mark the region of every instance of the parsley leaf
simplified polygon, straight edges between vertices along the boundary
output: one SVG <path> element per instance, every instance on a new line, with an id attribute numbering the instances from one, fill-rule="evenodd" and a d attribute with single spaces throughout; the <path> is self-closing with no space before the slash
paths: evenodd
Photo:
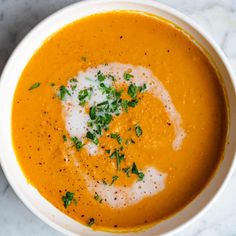
<path id="1" fill-rule="evenodd" d="M 96 116 L 96 106 L 92 106 L 94 107 L 91 107 L 89 112 L 90 118 L 91 120 L 95 120 Z"/>
<path id="2" fill-rule="evenodd" d="M 64 207 L 67 208 L 72 202 L 72 200 L 76 200 L 74 198 L 74 193 L 72 192 L 66 192 L 66 195 L 64 196 L 62 196 L 62 200 L 64 204 Z"/>
<path id="3" fill-rule="evenodd" d="M 128 102 L 128 106 L 131 107 L 135 107 L 137 105 L 138 101 L 138 99 L 132 99 L 132 100 Z"/>
<path id="4" fill-rule="evenodd" d="M 133 75 L 126 72 L 124 72 L 123 77 L 126 81 L 128 81 L 133 77 L 135 77 Z"/>
<path id="5" fill-rule="evenodd" d="M 137 175 L 138 177 L 138 181 L 142 181 L 144 177 L 144 173 L 139 171 L 138 170 L 136 165 L 135 162 L 134 162 L 132 166 L 132 170 L 131 171 L 132 173 Z"/>
<path id="6" fill-rule="evenodd" d="M 117 169 L 119 170 L 120 169 L 120 165 L 121 161 L 125 159 L 125 155 L 119 152 L 119 149 L 115 149 L 114 153 L 113 151 L 112 154 L 109 156 L 111 160 L 112 159 L 116 158 Z"/>
<path id="7" fill-rule="evenodd" d="M 76 148 L 77 152 L 78 151 L 85 145 L 76 137 L 72 137 L 71 140 L 74 144 Z"/>
<path id="8" fill-rule="evenodd" d="M 130 176 L 131 168 L 129 167 L 124 168 L 122 169 L 129 178 Z"/>
<path id="9" fill-rule="evenodd" d="M 78 97 L 80 101 L 84 100 L 85 98 L 89 96 L 89 94 L 88 89 L 84 89 L 80 91 L 79 92 Z"/>
<path id="10" fill-rule="evenodd" d="M 122 139 L 118 133 L 111 133 L 110 137 L 113 139 L 116 139 L 119 144 L 123 143 L 122 142 Z"/>
<path id="11" fill-rule="evenodd" d="M 128 112 L 128 110 L 129 104 L 128 106 L 129 102 L 128 100 L 122 100 L 121 103 L 121 107 L 126 111 L 124 112 Z"/>
<path id="12" fill-rule="evenodd" d="M 136 135 L 139 137 L 142 135 L 142 130 L 140 126 L 138 125 L 136 125 L 135 128 Z"/>
<path id="13" fill-rule="evenodd" d="M 94 218 L 90 218 L 88 221 L 87 225 L 90 227 L 94 224 L 95 224 L 95 219 Z"/>
<path id="14" fill-rule="evenodd" d="M 65 98 L 66 93 L 67 95 L 71 96 L 71 95 L 68 89 L 63 85 L 62 86 L 61 85 L 59 89 L 60 93 L 59 96 L 61 100 L 64 100 Z"/>
<path id="15" fill-rule="evenodd" d="M 67 140 L 67 139 L 66 135 L 63 135 L 62 137 L 64 142 L 68 141 Z"/>
<path id="16" fill-rule="evenodd" d="M 125 143 L 127 145 L 132 143 L 133 144 L 136 142 L 131 138 L 132 139 L 127 139 Z"/>
<path id="17" fill-rule="evenodd" d="M 28 90 L 32 90 L 38 88 L 40 86 L 40 82 L 37 82 L 33 84 Z"/>
<path id="18" fill-rule="evenodd" d="M 100 195 L 96 192 L 95 191 L 94 199 L 100 203 L 102 203 L 102 199 Z"/>
<path id="19" fill-rule="evenodd" d="M 132 99 L 136 98 L 138 90 L 138 87 L 134 84 L 133 83 L 129 85 L 128 90 L 128 95 L 132 98 L 134 98 Z"/>
<path id="20" fill-rule="evenodd" d="M 105 80 L 106 79 L 105 76 L 100 72 L 102 71 L 98 71 L 97 76 L 98 80 L 101 82 Z"/>
<path id="21" fill-rule="evenodd" d="M 112 179 L 112 183 L 111 181 L 110 186 L 114 184 L 114 182 L 118 180 L 119 176 L 113 176 Z"/>
<path id="22" fill-rule="evenodd" d="M 145 83 L 143 85 L 138 87 L 139 92 L 141 92 L 145 91 L 147 87 Z"/>
<path id="23" fill-rule="evenodd" d="M 110 154 L 111 150 L 107 149 L 109 150 L 105 150 L 107 154 Z"/>
<path id="24" fill-rule="evenodd" d="M 86 135 L 87 138 L 93 141 L 93 143 L 97 145 L 99 142 L 97 137 L 96 134 L 92 133 L 93 132 L 88 131 Z"/>

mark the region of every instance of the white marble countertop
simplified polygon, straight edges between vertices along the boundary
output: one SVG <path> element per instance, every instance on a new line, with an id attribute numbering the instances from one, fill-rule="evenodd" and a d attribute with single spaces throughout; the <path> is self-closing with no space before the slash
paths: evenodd
<path id="1" fill-rule="evenodd" d="M 159 1 L 175 8 L 188 15 L 209 32 L 221 47 L 234 66 L 236 73 L 236 0 L 159 0 Z M 8 57 L 21 38 L 35 25 L 41 20 L 50 14 L 63 7 L 77 1 L 73 0 L 0 0 L 0 73 Z M 36 236 L 49 235 L 61 235 L 41 221 L 29 211 L 17 197 L 9 185 L 0 167 L 0 236 L 4 235 L 25 236 L 32 235 Z M 236 170 L 224 192 L 207 212 L 193 224 L 181 232 L 176 236 L 236 236 Z"/>

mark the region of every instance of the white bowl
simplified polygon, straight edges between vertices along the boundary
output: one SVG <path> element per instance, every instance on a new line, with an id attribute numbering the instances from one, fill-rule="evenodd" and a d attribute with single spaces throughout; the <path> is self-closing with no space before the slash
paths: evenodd
<path id="1" fill-rule="evenodd" d="M 1 164 L 4 172 L 9 182 L 16 193 L 19 197 L 31 211 L 45 222 L 66 235 L 81 235 L 85 236 L 100 235 L 102 236 L 115 235 L 114 233 L 96 231 L 84 226 L 70 218 L 58 210 L 40 195 L 38 191 L 33 186 L 29 185 L 18 164 L 12 145 L 11 115 L 14 92 L 21 74 L 24 68 L 34 53 L 42 44 L 46 38 L 64 26 L 78 19 L 95 13 L 114 10 L 137 10 L 147 12 L 168 19 L 185 30 L 205 48 L 211 56 L 223 79 L 223 83 L 227 96 L 230 113 L 229 118 L 229 124 L 228 141 L 225 148 L 224 157 L 216 173 L 210 182 L 194 200 L 181 211 L 151 228 L 141 232 L 129 233 L 129 235 L 138 235 L 142 236 L 167 234 L 176 232 L 193 221 L 211 205 L 226 184 L 232 172 L 236 145 L 236 124 L 235 120 L 236 116 L 236 101 L 235 82 L 232 71 L 224 54 L 212 39 L 197 25 L 188 18 L 175 10 L 172 9 L 155 1 L 143 0 L 94 0 L 77 3 L 63 9 L 54 14 L 43 21 L 26 36 L 15 50 L 6 65 L 1 77 L 0 90 L 0 148 Z"/>

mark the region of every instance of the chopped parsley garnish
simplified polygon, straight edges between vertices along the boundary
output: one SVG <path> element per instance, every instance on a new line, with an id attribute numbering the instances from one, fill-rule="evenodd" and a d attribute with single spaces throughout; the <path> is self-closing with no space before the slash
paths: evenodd
<path id="1" fill-rule="evenodd" d="M 100 72 L 102 71 L 98 71 L 97 76 L 98 80 L 101 82 L 105 80 L 107 78 Z"/>
<path id="2" fill-rule="evenodd" d="M 124 168 L 122 169 L 129 178 L 130 176 L 131 168 L 129 167 Z"/>
<path id="3" fill-rule="evenodd" d="M 128 94 L 131 98 L 135 99 L 133 98 L 136 98 L 138 90 L 138 87 L 133 83 L 131 83 L 128 88 Z"/>
<path id="4" fill-rule="evenodd" d="M 127 145 L 132 143 L 133 144 L 136 142 L 131 138 L 132 139 L 127 139 L 125 143 Z"/>
<path id="5" fill-rule="evenodd" d="M 64 142 L 68 141 L 67 140 L 67 139 L 66 135 L 63 135 L 62 137 Z"/>
<path id="6" fill-rule="evenodd" d="M 132 99 L 131 101 L 128 101 L 128 106 L 131 107 L 135 107 L 137 105 L 138 101 L 138 99 L 134 98 L 136 99 Z"/>
<path id="7" fill-rule="evenodd" d="M 71 90 L 74 91 L 76 89 L 77 85 L 71 85 Z"/>
<path id="8" fill-rule="evenodd" d="M 67 208 L 72 202 L 73 200 L 75 203 L 76 204 L 77 203 L 75 199 L 74 198 L 74 193 L 72 192 L 66 192 L 65 196 L 62 196 L 62 200 L 64 204 L 64 207 Z"/>
<path id="9" fill-rule="evenodd" d="M 95 120 L 96 116 L 96 106 L 94 106 L 90 108 L 90 113 L 89 111 L 90 118 L 91 120 Z"/>
<path id="10" fill-rule="evenodd" d="M 40 82 L 37 82 L 33 84 L 29 89 L 30 90 L 32 90 L 38 88 L 40 86 Z"/>
<path id="11" fill-rule="evenodd" d="M 124 72 L 123 77 L 126 81 L 130 81 L 129 80 L 134 77 L 133 75 L 126 72 Z"/>
<path id="12" fill-rule="evenodd" d="M 69 80 L 71 81 L 69 82 L 77 82 L 79 81 L 75 78 L 73 78 Z"/>
<path id="13" fill-rule="evenodd" d="M 90 89 L 84 89 L 79 91 L 78 96 L 78 98 L 80 102 L 79 104 L 82 106 L 87 102 L 85 101 L 91 97 L 91 94 L 92 88 L 88 88 Z"/>
<path id="14" fill-rule="evenodd" d="M 80 91 L 78 95 L 79 100 L 81 101 L 85 99 L 85 98 L 89 96 L 89 94 L 88 89 L 84 89 Z"/>
<path id="15" fill-rule="evenodd" d="M 63 85 L 61 87 L 60 85 L 59 92 L 60 90 L 59 97 L 62 101 L 63 100 L 65 99 L 66 94 L 70 96 L 71 96 L 71 95 L 68 89 Z"/>
<path id="16" fill-rule="evenodd" d="M 123 143 L 122 142 L 122 139 L 119 134 L 115 133 L 111 133 L 110 137 L 113 139 L 116 139 L 119 144 Z"/>
<path id="17" fill-rule="evenodd" d="M 111 150 L 110 151 L 109 149 L 104 151 L 108 154 L 110 154 Z"/>
<path id="18" fill-rule="evenodd" d="M 112 179 L 112 183 L 111 181 L 110 186 L 114 184 L 114 182 L 118 180 L 119 176 L 113 176 Z"/>
<path id="19" fill-rule="evenodd" d="M 98 137 L 97 139 L 96 134 L 89 131 L 88 131 L 86 135 L 86 137 L 92 141 L 93 143 L 97 145 L 98 143 Z"/>
<path id="20" fill-rule="evenodd" d="M 123 147 L 122 149 L 121 147 L 119 151 L 119 149 L 115 149 L 115 151 L 111 153 L 110 157 L 109 155 L 110 159 L 112 159 L 116 158 L 117 169 L 119 170 L 120 169 L 120 165 L 121 161 L 123 161 L 125 159 L 125 155 L 121 153 L 120 152 L 121 149 L 123 150 Z"/>
<path id="21" fill-rule="evenodd" d="M 88 221 L 87 225 L 90 227 L 94 224 L 95 224 L 95 219 L 94 218 L 90 218 Z"/>
<path id="22" fill-rule="evenodd" d="M 85 145 L 76 137 L 72 137 L 71 140 L 74 144 L 74 146 L 75 146 L 77 151 L 78 151 Z"/>
<path id="23" fill-rule="evenodd" d="M 128 100 L 122 100 L 121 103 L 121 107 L 126 111 L 124 112 L 128 112 L 128 110 L 129 104 L 128 106 L 129 102 Z"/>
<path id="24" fill-rule="evenodd" d="M 135 128 L 136 135 L 139 137 L 142 135 L 142 130 L 140 126 L 138 125 L 136 125 Z"/>
<path id="25" fill-rule="evenodd" d="M 96 192 L 95 191 L 94 199 L 100 203 L 102 203 L 103 200 L 102 199 L 100 195 Z"/>
<path id="26" fill-rule="evenodd" d="M 113 82 L 116 81 L 115 77 L 113 75 L 110 74 L 107 76 L 109 80 L 110 78 Z"/>
<path id="27" fill-rule="evenodd" d="M 108 185 L 106 181 L 104 180 L 106 179 L 102 179 L 102 181 L 104 185 Z"/>
<path id="28" fill-rule="evenodd" d="M 136 165 L 137 164 L 133 163 L 131 172 L 134 174 L 136 174 L 138 177 L 138 181 L 142 181 L 144 177 L 144 173 L 138 170 Z"/>
<path id="29" fill-rule="evenodd" d="M 143 85 L 138 87 L 139 91 L 140 92 L 141 92 L 145 91 L 147 87 L 145 83 Z"/>

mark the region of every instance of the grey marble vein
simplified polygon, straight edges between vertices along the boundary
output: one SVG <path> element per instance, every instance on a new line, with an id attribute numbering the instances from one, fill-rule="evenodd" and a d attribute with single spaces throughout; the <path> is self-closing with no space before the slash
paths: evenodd
<path id="1" fill-rule="evenodd" d="M 28 32 L 40 21 L 52 13 L 63 7 L 75 2 L 75 0 L 0 0 L 0 73 L 9 56 L 18 43 L 24 36 Z M 232 60 L 236 73 L 236 0 L 164 0 L 159 1 L 175 8 L 188 15 L 209 32 L 209 33 L 223 49 L 228 58 Z M 18 198 L 13 191 L 0 168 L 0 236 L 25 236 L 32 235 L 37 236 L 46 235 L 62 235 L 42 222 L 28 210 Z M 176 236 L 236 236 L 236 174 L 235 172 L 224 192 L 205 215 L 193 224 L 181 232 Z"/>

